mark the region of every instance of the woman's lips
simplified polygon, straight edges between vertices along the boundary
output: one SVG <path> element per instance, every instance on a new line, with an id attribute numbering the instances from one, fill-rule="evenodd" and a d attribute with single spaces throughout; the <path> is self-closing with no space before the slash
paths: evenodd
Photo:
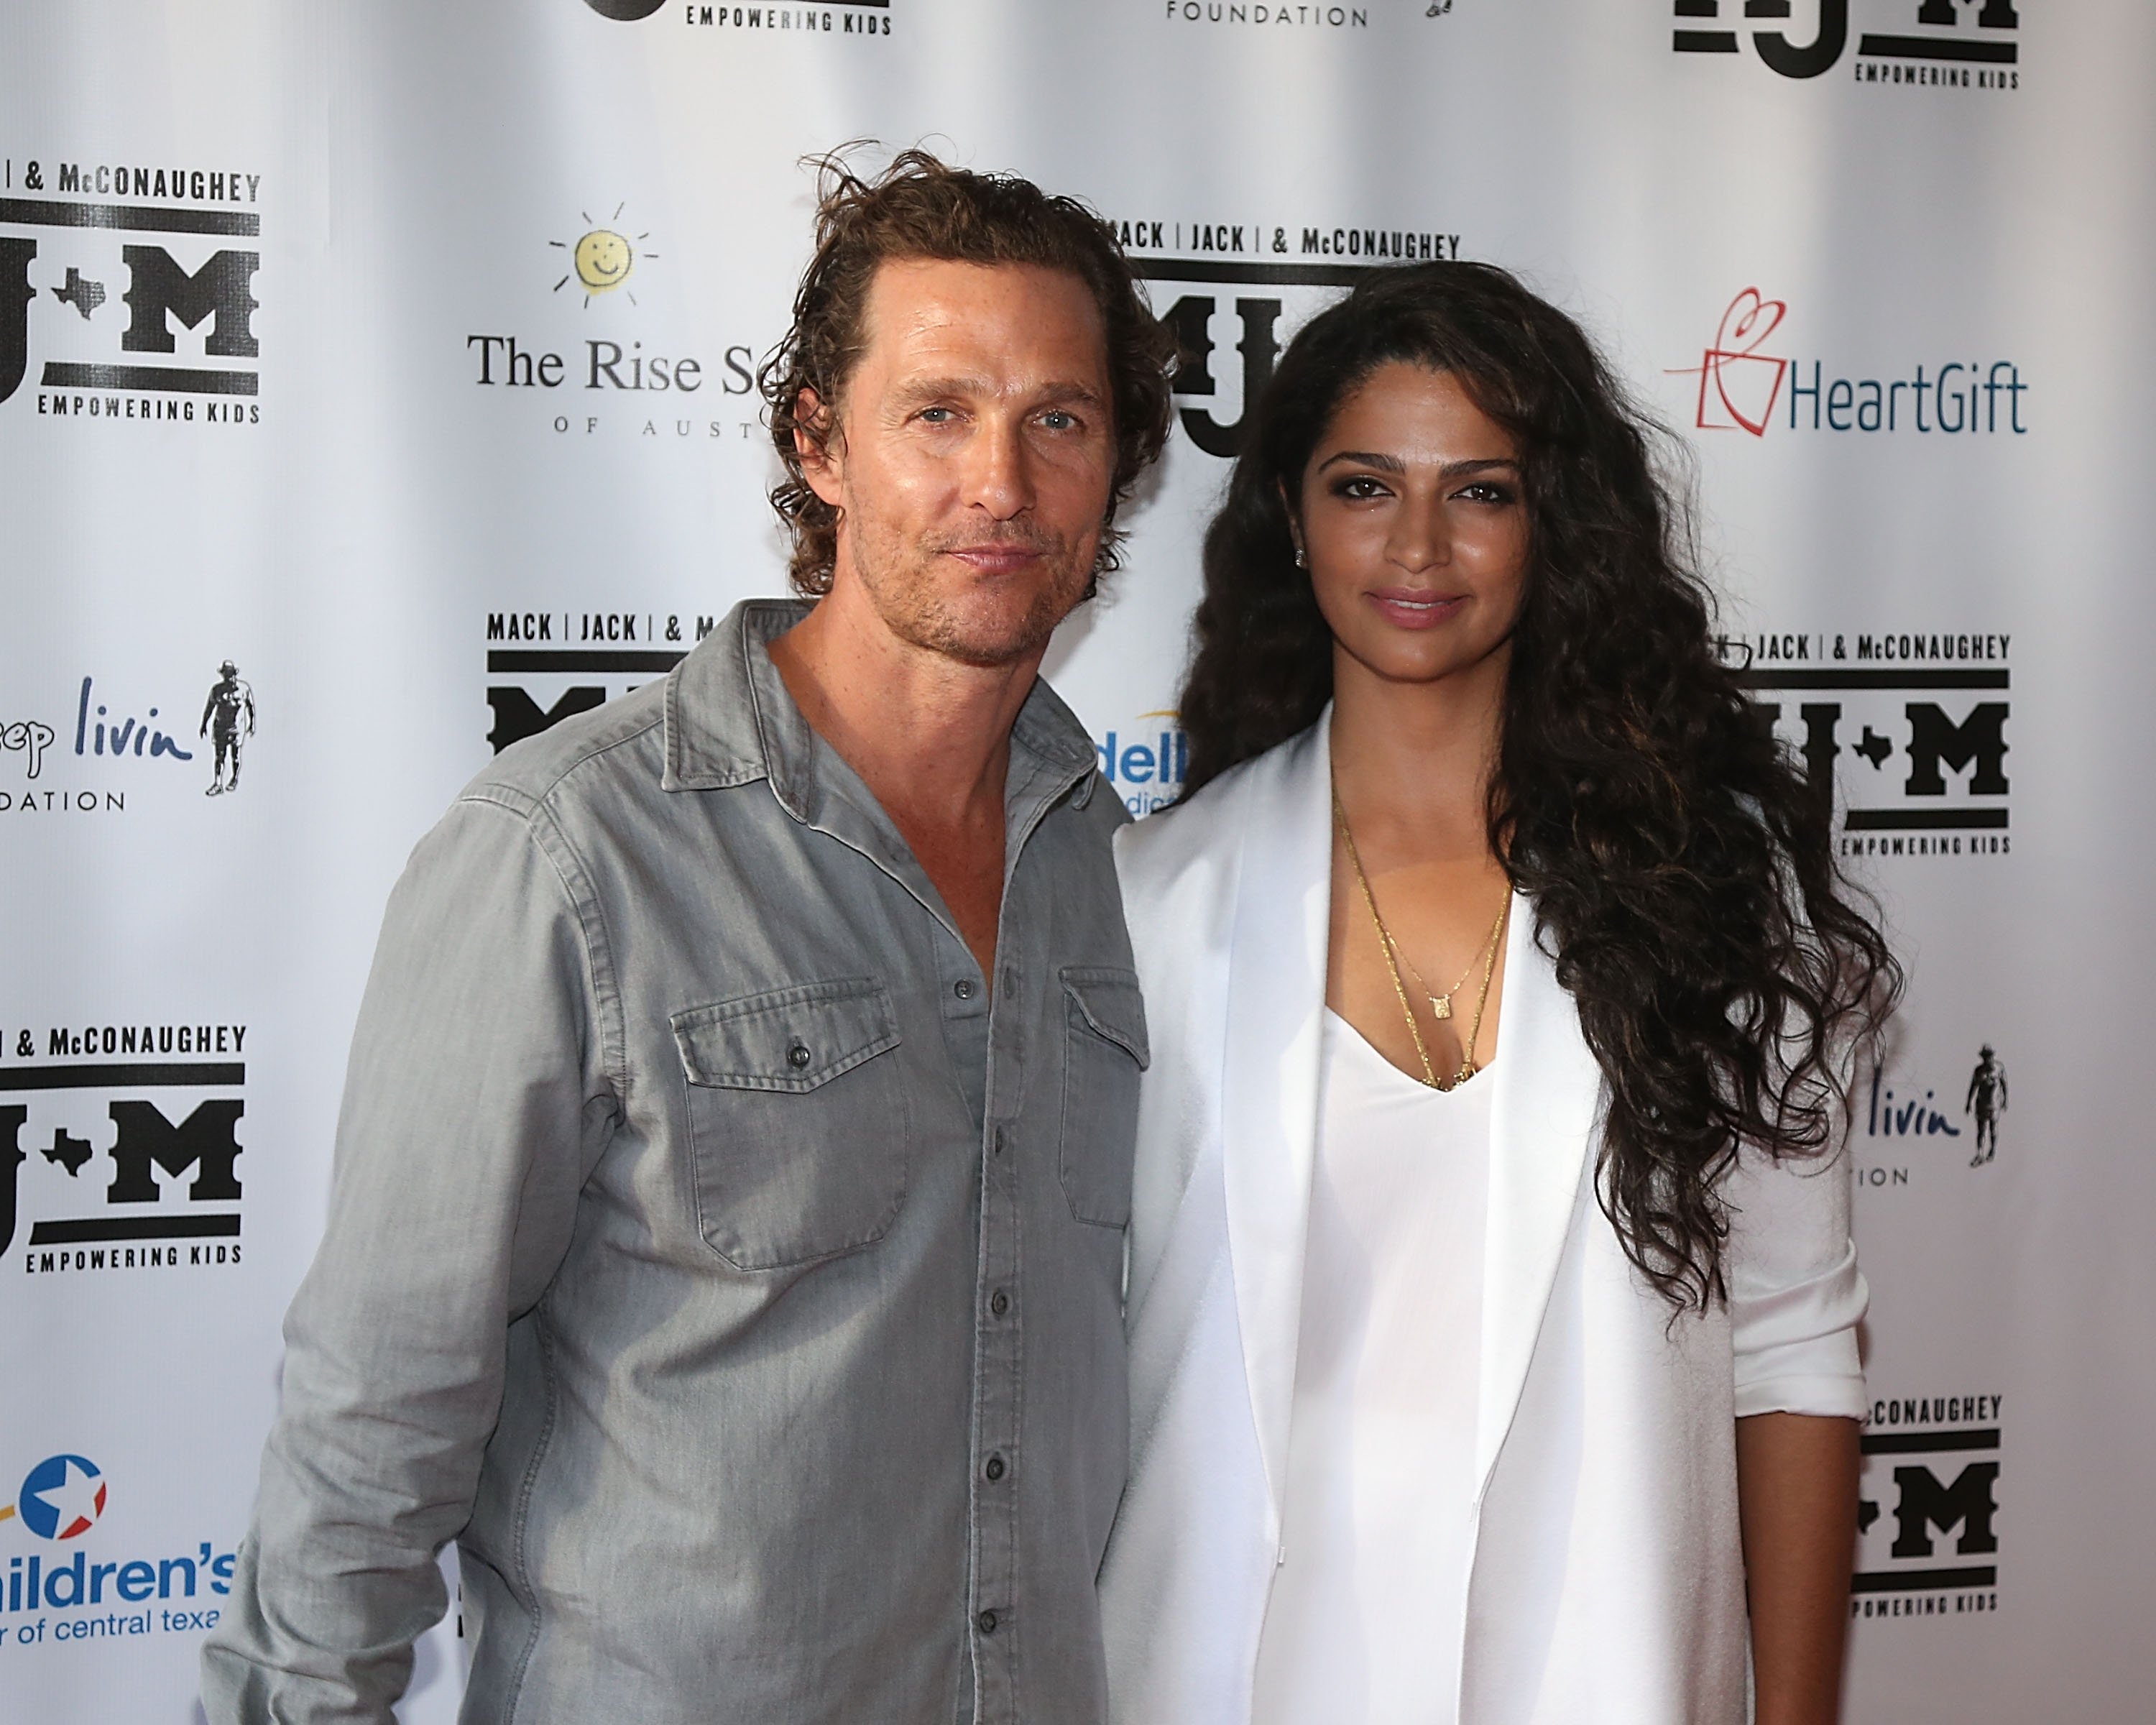
<path id="1" fill-rule="evenodd" d="M 1371 591 L 1366 596 L 1383 618 L 1395 627 L 1410 629 L 1426 629 L 1436 627 L 1455 615 L 1466 602 L 1466 596 L 1403 589 Z"/>

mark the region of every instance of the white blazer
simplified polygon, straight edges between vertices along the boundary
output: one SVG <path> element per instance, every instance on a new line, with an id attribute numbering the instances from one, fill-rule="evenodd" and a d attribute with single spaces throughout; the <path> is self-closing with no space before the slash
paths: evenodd
<path id="1" fill-rule="evenodd" d="M 1773 1409 L 1861 1418 L 1864 1399 L 1854 1332 L 1867 1297 L 1850 1239 L 1847 1158 L 1785 1167 L 1748 1156 L 1729 1179 L 1728 1307 L 1678 1317 L 1632 1269 L 1592 1189 L 1602 1078 L 1523 900 L 1514 906 L 1494 1085 L 1475 1473 L 1478 1481 L 1459 1712 L 1463 1725 L 1685 1725 L 1746 1717 L 1748 1647 L 1736 1502 L 1734 1418 Z M 1218 779 L 1188 804 L 1119 833 L 1117 855 L 1153 1052 L 1142 1095 L 1130 1246 L 1132 1471 L 1101 1578 L 1113 1717 L 1118 1725 L 1245 1725 L 1260 1639 L 1280 1549 L 1306 1225 L 1319 1102 L 1319 1042 L 1327 952 L 1332 848 L 1327 716 L 1309 731 Z"/>

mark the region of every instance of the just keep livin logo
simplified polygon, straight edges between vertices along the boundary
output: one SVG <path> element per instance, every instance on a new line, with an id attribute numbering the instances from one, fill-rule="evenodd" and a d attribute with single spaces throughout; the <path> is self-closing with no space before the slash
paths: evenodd
<path id="1" fill-rule="evenodd" d="M 0 157 L 0 403 L 14 398 L 29 372 L 33 331 L 43 356 L 33 400 L 41 417 L 248 426 L 260 423 L 259 346 L 253 325 L 260 254 L 255 244 L 226 244 L 228 239 L 259 242 L 260 176 L 229 167 L 25 160 Z"/>

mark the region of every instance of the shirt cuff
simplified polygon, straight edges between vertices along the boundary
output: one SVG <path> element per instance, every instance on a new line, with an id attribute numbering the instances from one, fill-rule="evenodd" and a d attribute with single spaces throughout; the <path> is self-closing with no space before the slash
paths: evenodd
<path id="1" fill-rule="evenodd" d="M 1732 1295 L 1736 1414 L 1739 1418 L 1772 1411 L 1861 1420 L 1866 1410 L 1865 1389 L 1856 1330 L 1868 1306 L 1868 1288 L 1858 1268 L 1853 1243 L 1834 1266 L 1802 1282 L 1748 1296 L 1741 1289 Z"/>

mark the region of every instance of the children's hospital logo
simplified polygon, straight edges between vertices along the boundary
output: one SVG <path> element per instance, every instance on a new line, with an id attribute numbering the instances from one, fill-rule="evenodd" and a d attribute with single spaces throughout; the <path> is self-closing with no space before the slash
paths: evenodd
<path id="1" fill-rule="evenodd" d="M 24 1479 L 14 1505 L 0 1507 L 0 1522 L 18 1516 L 26 1529 L 40 1538 L 57 1542 L 70 1541 L 90 1531 L 104 1514 L 107 1503 L 107 1484 L 96 1464 L 80 1455 L 64 1454 L 48 1457 L 33 1467 Z"/>

